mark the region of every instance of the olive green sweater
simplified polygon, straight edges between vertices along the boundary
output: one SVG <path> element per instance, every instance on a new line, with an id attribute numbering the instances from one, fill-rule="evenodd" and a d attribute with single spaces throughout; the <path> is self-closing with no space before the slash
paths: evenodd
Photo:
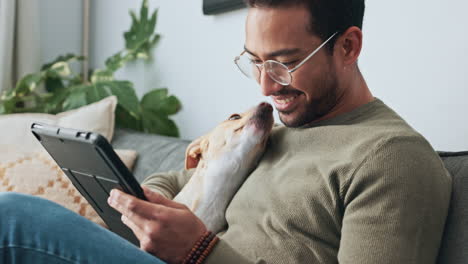
<path id="1" fill-rule="evenodd" d="M 358 264 L 375 263 L 435 263 L 442 235 L 451 193 L 451 179 L 443 164 L 428 142 L 380 100 L 376 100 L 338 117 L 317 123 L 307 128 L 296 128 L 277 127 L 273 129 L 270 143 L 258 167 L 252 172 L 234 197 L 226 212 L 227 230 L 219 234 L 220 241 L 204 263 L 234 264 L 249 263 L 354 263 Z M 173 197 L 183 187 L 191 173 L 186 171 L 152 175 L 143 183 L 169 197 Z"/>

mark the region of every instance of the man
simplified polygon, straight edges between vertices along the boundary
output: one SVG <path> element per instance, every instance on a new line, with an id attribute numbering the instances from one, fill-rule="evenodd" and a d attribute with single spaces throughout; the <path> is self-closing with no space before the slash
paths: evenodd
<path id="1" fill-rule="evenodd" d="M 427 141 L 381 101 L 373 97 L 366 84 L 357 64 L 362 45 L 362 23 L 365 0 L 248 0 L 249 10 L 246 25 L 246 41 L 244 51 L 236 60 L 239 69 L 247 76 L 259 82 L 263 95 L 271 97 L 285 126 L 275 128 L 271 136 L 271 143 L 259 164 L 234 197 L 226 212 L 227 230 L 218 234 L 219 239 L 204 263 L 435 263 L 451 193 L 451 180 L 442 163 Z M 58 215 L 65 217 L 88 234 L 73 241 L 56 242 L 66 231 L 59 227 L 59 235 L 41 234 L 39 241 L 68 249 L 72 244 L 79 248 L 70 252 L 58 250 L 50 245 L 48 252 L 57 259 L 74 260 L 99 259 L 100 249 L 111 263 L 159 263 L 151 254 L 171 263 L 181 262 L 206 230 L 202 222 L 185 207 L 163 197 L 172 198 L 188 180 L 190 172 L 185 171 L 180 173 L 156 174 L 145 180 L 145 193 L 151 202 L 146 202 L 114 190 L 108 202 L 123 214 L 122 220 L 131 228 L 140 240 L 143 251 L 139 251 L 115 236 L 63 212 Z M 94 249 L 84 243 L 87 237 L 100 246 Z M 51 205 L 40 204 L 41 208 L 48 207 L 52 211 L 61 211 Z M 0 206 L 6 206 L 9 197 L 0 199 Z M 28 198 L 27 204 L 43 203 Z"/>

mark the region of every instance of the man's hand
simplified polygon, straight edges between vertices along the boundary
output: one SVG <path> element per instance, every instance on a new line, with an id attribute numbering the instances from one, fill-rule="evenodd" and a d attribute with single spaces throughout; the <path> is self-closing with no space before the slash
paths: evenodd
<path id="1" fill-rule="evenodd" d="M 169 263 L 181 263 L 189 253 L 191 249 L 207 230 L 202 221 L 196 216 L 184 205 L 165 198 L 161 195 L 150 190 L 142 186 L 148 201 L 144 201 L 115 189 L 111 191 L 108 201 L 109 205 L 121 213 L 123 223 L 129 227 L 139 240 L 141 249 L 148 252 Z"/>

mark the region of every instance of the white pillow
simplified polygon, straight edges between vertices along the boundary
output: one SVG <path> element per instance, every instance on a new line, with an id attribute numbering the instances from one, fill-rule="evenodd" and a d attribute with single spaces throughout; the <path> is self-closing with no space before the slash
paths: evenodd
<path id="1" fill-rule="evenodd" d="M 0 149 L 8 149 L 14 147 L 16 151 L 27 152 L 40 150 L 44 149 L 30 131 L 31 124 L 35 122 L 40 122 L 69 128 L 80 129 L 88 131 L 98 132 L 108 139 L 109 143 L 111 141 L 114 133 L 115 111 L 117 104 L 117 99 L 114 95 L 92 104 L 73 110 L 54 115 L 48 114 L 32 113 L 18 114 L 0 115 Z"/>

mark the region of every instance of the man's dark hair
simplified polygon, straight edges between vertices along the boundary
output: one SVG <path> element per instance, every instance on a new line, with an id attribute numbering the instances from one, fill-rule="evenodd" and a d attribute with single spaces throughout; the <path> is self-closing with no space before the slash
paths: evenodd
<path id="1" fill-rule="evenodd" d="M 354 25 L 362 29 L 365 6 L 365 0 L 244 0 L 249 7 L 267 7 L 276 8 L 303 5 L 308 9 L 311 19 L 308 29 L 311 33 L 318 35 L 322 40 L 326 40 L 328 38 L 334 33 L 338 31 L 339 35 Z M 329 43 L 328 47 L 332 51 L 337 38 L 335 36 Z"/>

